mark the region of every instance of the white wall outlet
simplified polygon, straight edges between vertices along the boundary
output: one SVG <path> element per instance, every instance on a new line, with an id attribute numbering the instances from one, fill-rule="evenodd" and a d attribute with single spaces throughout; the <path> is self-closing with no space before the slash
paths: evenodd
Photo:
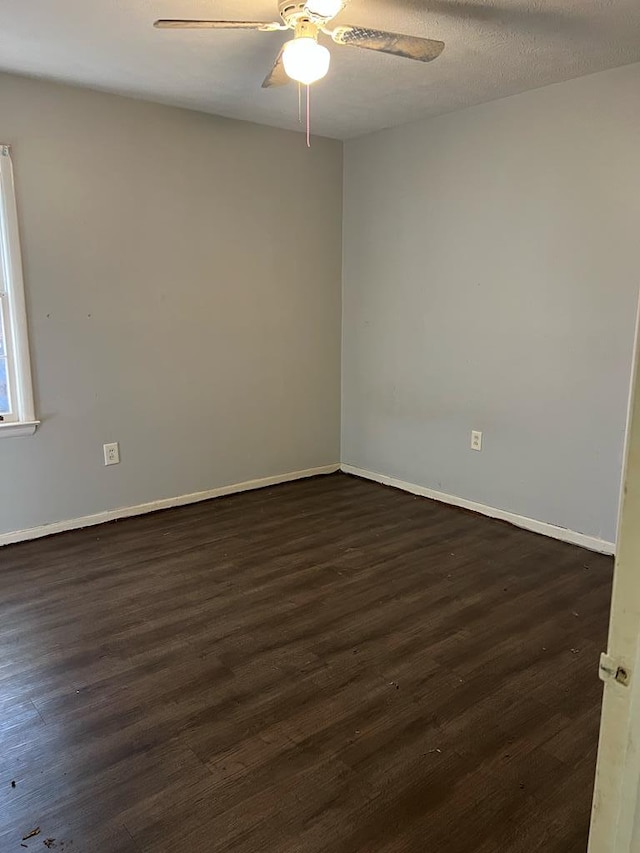
<path id="1" fill-rule="evenodd" d="M 482 450 L 482 431 L 473 430 L 471 433 L 471 449 L 478 451 Z"/>
<path id="2" fill-rule="evenodd" d="M 105 466 L 117 464 L 120 462 L 119 449 L 118 442 L 103 444 L 104 460 Z"/>

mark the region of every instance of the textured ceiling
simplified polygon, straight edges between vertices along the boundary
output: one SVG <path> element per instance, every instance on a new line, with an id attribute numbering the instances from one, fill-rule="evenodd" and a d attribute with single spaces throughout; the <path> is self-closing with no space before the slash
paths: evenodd
<path id="1" fill-rule="evenodd" d="M 312 129 L 316 134 L 346 138 L 612 67 L 640 60 L 640 0 L 351 0 L 336 22 L 359 24 L 445 40 L 444 54 L 429 65 L 343 46 L 331 45 L 332 65 L 328 77 L 312 88 Z M 296 86 L 264 91 L 260 84 L 287 34 L 238 31 L 157 31 L 151 24 L 158 17 L 242 18 L 268 21 L 277 19 L 276 0 L 52 0 L 1 0 L 0 69 L 7 71 L 35 75 L 291 129 L 299 128 Z"/>

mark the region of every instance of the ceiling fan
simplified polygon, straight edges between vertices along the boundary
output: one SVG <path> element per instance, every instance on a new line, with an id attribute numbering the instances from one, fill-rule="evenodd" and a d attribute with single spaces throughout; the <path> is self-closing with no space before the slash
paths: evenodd
<path id="1" fill-rule="evenodd" d="M 381 52 L 419 61 L 426 62 L 436 59 L 444 49 L 444 42 L 356 26 L 340 26 L 330 30 L 327 24 L 344 9 L 345 0 L 279 0 L 279 12 L 282 22 L 223 21 L 217 20 L 157 20 L 153 26 L 159 28 L 238 29 L 255 30 L 266 32 L 293 30 L 294 37 L 285 43 L 278 54 L 273 67 L 263 82 L 263 88 L 283 85 L 293 80 L 308 86 L 324 77 L 328 71 L 330 63 L 330 51 L 317 41 L 320 34 L 328 35 L 336 44 L 352 46 Z"/>

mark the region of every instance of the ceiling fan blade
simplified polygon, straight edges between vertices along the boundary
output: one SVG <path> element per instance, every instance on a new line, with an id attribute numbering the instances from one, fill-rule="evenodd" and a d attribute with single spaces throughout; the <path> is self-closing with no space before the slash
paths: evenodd
<path id="1" fill-rule="evenodd" d="M 291 78 L 286 73 L 282 59 L 284 49 L 284 45 L 278 54 L 271 70 L 262 83 L 262 88 L 269 88 L 284 85 L 291 82 Z"/>
<path id="2" fill-rule="evenodd" d="M 410 59 L 427 62 L 435 59 L 443 52 L 445 42 L 366 28 L 350 26 L 341 26 L 332 31 L 331 36 L 336 43 L 387 53 Z"/>
<path id="3" fill-rule="evenodd" d="M 283 25 L 277 23 L 261 22 L 239 21 L 201 20 L 161 19 L 154 22 L 154 27 L 158 28 L 217 29 L 242 29 L 266 31 L 272 31 L 284 29 Z"/>

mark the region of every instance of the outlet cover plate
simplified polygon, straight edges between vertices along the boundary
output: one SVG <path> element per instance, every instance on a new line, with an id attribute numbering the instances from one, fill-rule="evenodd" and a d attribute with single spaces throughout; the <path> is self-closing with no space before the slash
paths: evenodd
<path id="1" fill-rule="evenodd" d="M 103 444 L 104 460 L 105 466 L 117 464 L 120 462 L 119 451 L 119 446 L 117 442 L 112 443 Z"/>

